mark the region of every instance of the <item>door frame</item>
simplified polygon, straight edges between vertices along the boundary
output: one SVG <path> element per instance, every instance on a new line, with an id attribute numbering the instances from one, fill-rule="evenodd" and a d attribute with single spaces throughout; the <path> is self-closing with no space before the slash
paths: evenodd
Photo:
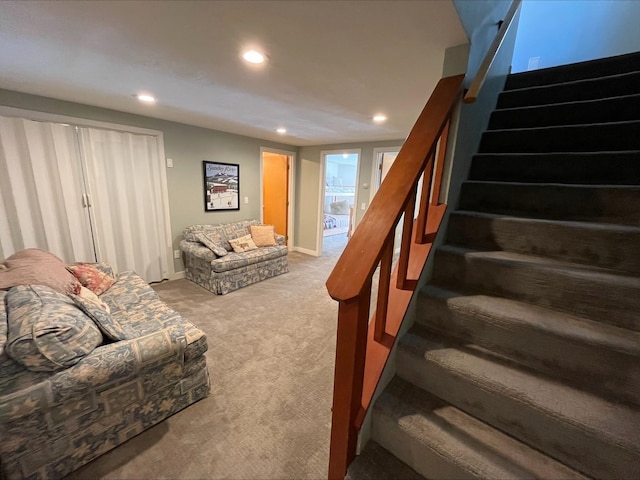
<path id="1" fill-rule="evenodd" d="M 369 205 L 370 205 L 379 187 L 378 184 L 379 173 L 381 165 L 382 159 L 382 155 L 385 153 L 399 152 L 402 147 L 401 145 L 396 147 L 395 146 L 385 147 L 378 147 L 373 149 L 372 173 L 371 175 L 370 192 Z"/>
<path id="2" fill-rule="evenodd" d="M 317 237 L 317 256 L 321 256 L 323 249 L 323 223 L 326 177 L 326 156 L 329 155 L 355 154 L 359 155 L 356 167 L 356 175 L 354 199 L 354 209 L 357 209 L 358 201 L 358 197 L 360 170 L 362 159 L 362 148 L 351 148 L 349 149 L 325 150 L 320 151 L 320 163 L 319 194 L 317 225 L 318 232 Z M 355 218 L 358 214 L 354 211 L 354 223 L 353 227 L 355 230 Z"/>
<path id="3" fill-rule="evenodd" d="M 264 194 L 263 189 L 263 153 L 271 153 L 288 156 L 288 185 L 287 200 L 288 204 L 287 211 L 287 240 L 286 244 L 290 250 L 293 248 L 295 227 L 294 222 L 295 177 L 296 152 L 267 147 L 260 147 L 259 167 L 260 175 L 260 195 L 259 199 L 260 211 L 260 222 L 263 223 L 264 204 L 263 197 Z"/>

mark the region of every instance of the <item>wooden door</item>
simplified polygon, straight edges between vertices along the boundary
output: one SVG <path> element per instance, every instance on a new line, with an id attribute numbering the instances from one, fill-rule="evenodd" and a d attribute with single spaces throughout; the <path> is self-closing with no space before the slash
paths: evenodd
<path id="1" fill-rule="evenodd" d="M 262 161 L 263 167 L 263 220 L 264 224 L 271 224 L 275 226 L 275 231 L 279 234 L 288 236 L 288 208 L 289 176 L 288 172 L 289 166 L 289 159 L 287 155 L 264 152 Z"/>

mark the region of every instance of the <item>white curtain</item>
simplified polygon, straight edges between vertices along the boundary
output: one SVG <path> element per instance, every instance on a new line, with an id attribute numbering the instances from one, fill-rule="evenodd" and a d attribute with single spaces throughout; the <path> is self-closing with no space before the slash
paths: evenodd
<path id="1" fill-rule="evenodd" d="M 0 117 L 0 258 L 5 258 L 23 248 L 39 248 L 50 251 L 67 262 L 80 261 L 96 261 L 87 212 L 83 207 L 84 182 L 80 167 L 78 144 L 73 126 L 38 122 L 17 118 Z"/>
<path id="2" fill-rule="evenodd" d="M 158 137 L 90 128 L 81 128 L 82 152 L 87 168 L 88 185 L 96 233 L 96 247 L 98 259 L 110 263 L 116 271 L 134 270 L 148 282 L 158 281 L 168 278 L 168 255 L 171 247 L 166 220 L 168 216 L 163 191 L 163 176 L 164 162 L 161 155 Z"/>

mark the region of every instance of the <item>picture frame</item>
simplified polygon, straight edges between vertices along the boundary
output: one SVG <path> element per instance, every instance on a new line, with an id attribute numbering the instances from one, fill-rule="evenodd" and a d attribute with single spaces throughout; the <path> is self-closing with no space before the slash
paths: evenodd
<path id="1" fill-rule="evenodd" d="M 203 160 L 203 182 L 204 204 L 205 212 L 217 211 L 240 210 L 240 197 L 239 193 L 240 189 L 239 168 L 238 164 L 223 163 Z"/>

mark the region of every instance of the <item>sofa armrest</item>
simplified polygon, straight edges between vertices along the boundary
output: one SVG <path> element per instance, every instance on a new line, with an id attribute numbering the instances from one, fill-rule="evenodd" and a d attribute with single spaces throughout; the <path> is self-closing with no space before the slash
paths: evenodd
<path id="1" fill-rule="evenodd" d="M 185 240 L 180 241 L 180 247 L 182 251 L 185 255 L 190 255 L 199 259 L 209 262 L 218 258 L 213 251 L 205 246 L 198 242 L 193 242 Z"/>
<path id="2" fill-rule="evenodd" d="M 150 370 L 171 362 L 182 364 L 187 343 L 184 326 L 172 326 L 134 339 L 116 342 L 98 347 L 74 366 L 70 367 L 24 389 L 5 396 L 0 396 L 0 421 L 14 422 L 16 419 L 30 415 L 34 410 L 21 407 L 27 399 L 36 410 L 46 410 L 73 399 L 79 398 L 96 391 L 102 391 L 140 376 L 142 372 Z"/>
<path id="3" fill-rule="evenodd" d="M 279 234 L 276 233 L 275 236 L 276 241 L 278 245 L 286 245 L 286 236 Z"/>

